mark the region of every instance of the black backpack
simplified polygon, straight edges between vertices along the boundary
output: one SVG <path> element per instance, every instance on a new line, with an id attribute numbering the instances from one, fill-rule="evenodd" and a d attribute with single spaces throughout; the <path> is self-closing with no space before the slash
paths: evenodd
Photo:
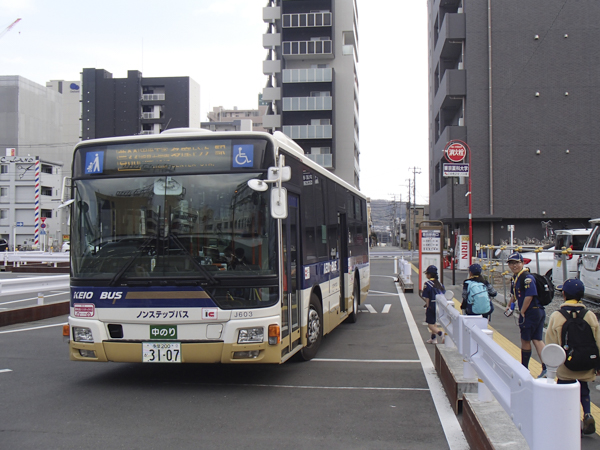
<path id="1" fill-rule="evenodd" d="M 552 301 L 554 297 L 554 293 L 555 289 L 552 281 L 545 276 L 535 273 L 530 272 L 529 275 L 533 276 L 536 286 L 537 296 L 539 303 L 543 307 L 549 305 Z M 521 283 L 521 288 L 524 289 L 524 283 L 526 276 L 523 276 Z"/>
<path id="2" fill-rule="evenodd" d="M 564 364 L 567 368 L 573 371 L 585 371 L 600 368 L 600 353 L 594 338 L 593 332 L 590 326 L 584 319 L 585 314 L 589 311 L 583 308 L 567 309 L 560 309 L 559 312 L 565 317 L 566 321 L 562 326 L 561 341 L 561 345 L 565 351 L 566 357 Z"/>

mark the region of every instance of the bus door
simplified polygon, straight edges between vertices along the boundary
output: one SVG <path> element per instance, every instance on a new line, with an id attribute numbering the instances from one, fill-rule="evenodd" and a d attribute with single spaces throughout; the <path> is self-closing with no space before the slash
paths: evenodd
<path id="1" fill-rule="evenodd" d="M 348 299 L 346 295 L 347 288 L 346 281 L 346 274 L 348 274 L 348 230 L 346 217 L 346 213 L 338 213 L 338 232 L 337 247 L 339 250 L 339 258 L 338 262 L 339 266 L 340 286 L 340 306 L 342 313 L 348 310 Z"/>
<path id="2" fill-rule="evenodd" d="M 301 266 L 300 262 L 299 241 L 299 202 L 298 197 L 292 194 L 288 194 L 288 215 L 282 224 L 282 243 L 284 272 L 282 275 L 283 295 L 282 304 L 282 356 L 301 345 L 300 332 L 300 311 L 299 302 L 300 296 L 298 279 Z"/>

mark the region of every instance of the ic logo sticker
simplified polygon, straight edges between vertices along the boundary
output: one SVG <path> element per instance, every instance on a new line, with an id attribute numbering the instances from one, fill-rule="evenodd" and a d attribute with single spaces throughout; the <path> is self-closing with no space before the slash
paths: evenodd
<path id="1" fill-rule="evenodd" d="M 218 318 L 218 309 L 216 308 L 203 308 L 202 311 L 202 319 L 205 320 L 217 320 Z"/>

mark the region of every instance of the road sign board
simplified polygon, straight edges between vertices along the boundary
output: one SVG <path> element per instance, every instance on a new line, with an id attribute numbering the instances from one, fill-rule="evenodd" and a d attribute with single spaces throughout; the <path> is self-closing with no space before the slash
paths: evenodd
<path id="1" fill-rule="evenodd" d="M 467 163 L 459 164 L 443 163 L 443 177 L 469 177 L 469 164 Z"/>
<path id="2" fill-rule="evenodd" d="M 24 222 L 16 222 L 16 226 L 18 227 L 22 227 L 24 226 Z"/>
<path id="3" fill-rule="evenodd" d="M 46 224 L 44 223 L 42 223 L 41 226 L 42 229 L 46 228 Z"/>
<path id="4" fill-rule="evenodd" d="M 41 235 L 46 235 L 46 232 L 43 228 L 40 232 Z"/>
<path id="5" fill-rule="evenodd" d="M 467 150 L 464 144 L 457 142 L 452 142 L 445 148 L 446 158 L 450 163 L 459 163 L 464 160 L 467 155 Z"/>

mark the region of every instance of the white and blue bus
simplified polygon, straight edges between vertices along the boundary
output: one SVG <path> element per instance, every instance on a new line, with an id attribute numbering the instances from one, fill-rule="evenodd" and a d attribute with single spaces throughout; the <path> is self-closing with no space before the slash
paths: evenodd
<path id="1" fill-rule="evenodd" d="M 202 130 L 176 129 L 158 135 L 109 138 L 84 141 L 75 146 L 72 175 L 71 232 L 71 300 L 68 332 L 71 360 L 86 361 L 200 363 L 282 363 L 294 356 L 307 361 L 315 356 L 324 336 L 344 321 L 356 322 L 359 305 L 365 300 L 370 284 L 366 198 L 359 191 L 304 156 L 301 148 L 282 133 L 230 132 L 215 133 Z"/>

